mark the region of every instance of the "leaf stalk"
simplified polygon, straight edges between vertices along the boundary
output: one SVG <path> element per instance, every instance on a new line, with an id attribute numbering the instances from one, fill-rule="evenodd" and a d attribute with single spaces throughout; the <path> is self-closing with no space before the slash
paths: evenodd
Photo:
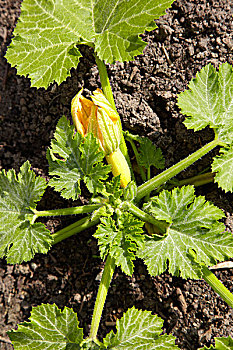
<path id="1" fill-rule="evenodd" d="M 92 320 L 90 333 L 89 338 L 93 340 L 94 341 L 96 341 L 96 338 L 104 306 L 109 287 L 111 282 L 115 267 L 115 259 L 108 255 L 105 265 L 103 273 L 99 287 L 94 309 Z"/>
<path id="2" fill-rule="evenodd" d="M 233 308 L 233 295 L 219 280 L 207 267 L 203 265 L 202 269 L 203 277 L 202 275 L 203 278 L 213 289 L 229 306 Z"/>
<path id="3" fill-rule="evenodd" d="M 219 145 L 219 140 L 215 140 L 210 142 L 204 146 L 200 149 L 190 155 L 173 166 L 167 169 L 160 174 L 154 177 L 140 186 L 139 185 L 137 195 L 135 199 L 137 201 L 138 201 L 142 198 L 161 185 L 165 183 L 173 177 L 190 166 L 191 165 L 196 161 L 205 155 L 217 146 Z"/>
<path id="4" fill-rule="evenodd" d="M 89 213 L 93 212 L 93 211 L 98 209 L 103 205 L 99 203 L 100 204 L 95 204 L 80 206 L 75 207 L 65 208 L 50 210 L 41 211 L 33 210 L 34 214 L 38 217 L 47 216 L 53 216 L 68 215 L 72 215 Z"/>
<path id="5" fill-rule="evenodd" d="M 186 179 L 182 180 L 178 182 L 178 186 L 190 185 L 194 185 L 195 187 L 204 185 L 210 183 L 211 183 L 214 181 L 215 173 L 209 172 L 208 173 L 202 174 Z"/>
<path id="6" fill-rule="evenodd" d="M 67 238 L 71 237 L 71 236 L 83 231 L 89 228 L 94 226 L 99 223 L 99 219 L 93 220 L 92 221 L 90 217 L 85 217 L 74 223 L 56 232 L 57 233 L 52 234 L 53 242 L 52 244 L 54 245 L 62 241 Z"/>
<path id="7" fill-rule="evenodd" d="M 127 205 L 128 205 L 128 209 L 130 213 L 136 216 L 140 219 L 145 222 L 148 222 L 157 227 L 161 233 L 164 233 L 169 225 L 168 223 L 157 220 L 153 217 L 147 213 L 140 209 L 135 205 L 131 202 L 128 202 Z"/>

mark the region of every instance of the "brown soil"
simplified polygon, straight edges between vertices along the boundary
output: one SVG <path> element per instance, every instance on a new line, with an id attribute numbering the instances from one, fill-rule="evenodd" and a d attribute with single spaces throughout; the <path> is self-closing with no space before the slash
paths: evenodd
<path id="1" fill-rule="evenodd" d="M 166 158 L 166 166 L 172 165 L 212 139 L 212 131 L 206 130 L 196 133 L 187 130 L 182 123 L 183 118 L 176 105 L 176 95 L 186 87 L 189 80 L 205 65 L 210 62 L 216 67 L 223 62 L 233 63 L 232 17 L 233 7 L 228 0 L 177 0 L 164 17 L 157 21 L 158 29 L 144 35 L 148 43 L 143 55 L 128 63 L 118 63 L 108 67 L 109 74 L 118 110 L 122 117 L 124 127 L 142 135 L 147 135 L 161 148 Z M 88 93 L 100 86 L 97 69 L 91 51 L 82 47 L 83 57 L 78 69 L 72 71 L 72 77 L 59 86 L 53 84 L 48 90 L 31 88 L 29 79 L 16 75 L 16 70 L 7 64 L 4 55 L 20 11 L 20 0 L 0 0 L 0 43 L 1 47 L 0 68 L 0 104 L 0 167 L 7 169 L 14 168 L 18 171 L 22 163 L 28 158 L 37 174 L 47 176 L 48 170 L 45 154 L 59 117 L 63 115 L 70 115 L 70 100 L 83 85 Z M 7 265 L 4 259 L 0 261 L 0 349 L 9 350 L 13 347 L 7 343 L 6 331 L 16 327 L 17 323 L 27 319 L 30 315 L 31 307 L 43 303 L 55 303 L 61 308 L 65 306 L 72 307 L 78 314 L 81 326 L 88 332 L 101 272 L 103 267 L 95 240 L 91 236 L 94 231 L 88 230 L 53 247 L 47 255 L 37 255 L 31 262 L 13 266 Z M 106 334 L 123 312 L 134 305 L 138 308 L 150 310 L 164 319 L 164 332 L 170 333 L 177 337 L 177 345 L 184 350 L 195 350 L 202 346 L 213 344 L 214 337 L 233 335 L 233 311 L 211 289 L 204 281 L 188 281 L 172 276 L 167 273 L 154 278 L 150 278 L 142 261 L 137 261 L 134 276 L 130 278 L 125 276 L 118 268 L 115 272 L 101 323 L 100 337 Z M 225 211 L 227 229 L 232 232 L 232 194 L 224 194 L 214 183 L 197 189 L 197 194 L 203 194 L 216 205 Z M 54 208 L 72 205 L 72 201 L 66 201 L 51 190 L 47 190 L 39 208 Z M 208 167 L 213 153 L 205 157 L 187 170 L 180 178 L 196 175 Z M 51 218 L 45 222 L 52 233 L 72 222 L 74 218 L 68 218 L 64 220 Z M 232 270 L 228 269 L 215 273 L 229 290 L 233 291 L 233 277 Z"/>

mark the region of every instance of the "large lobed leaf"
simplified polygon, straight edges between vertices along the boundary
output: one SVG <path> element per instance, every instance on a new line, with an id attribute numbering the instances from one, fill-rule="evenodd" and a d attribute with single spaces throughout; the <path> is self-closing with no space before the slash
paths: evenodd
<path id="1" fill-rule="evenodd" d="M 157 28 L 153 20 L 161 16 L 174 0 L 113 0 L 109 1 L 103 0 L 23 0 L 21 15 L 15 30 L 14 37 L 6 55 L 7 59 L 12 66 L 16 66 L 19 74 L 31 77 L 32 86 L 39 87 L 46 87 L 55 80 L 59 84 L 70 75 L 70 69 L 77 66 L 81 54 L 75 45 L 84 42 L 95 44 L 95 49 L 99 57 L 109 63 L 120 61 L 132 60 L 134 56 L 142 53 L 146 43 L 138 36 L 147 30 Z"/>
<path id="2" fill-rule="evenodd" d="M 143 232 L 142 227 L 144 223 L 141 221 L 135 218 L 129 213 L 122 213 L 118 219 L 117 223 L 110 217 L 102 218 L 94 237 L 98 239 L 98 245 L 100 246 L 100 250 L 101 258 L 104 260 L 109 253 L 115 260 L 116 265 L 121 267 L 122 271 L 128 275 L 132 275 L 134 266 L 133 262 L 136 257 L 136 253 L 139 248 L 143 246 L 144 237 L 142 234 Z"/>
<path id="3" fill-rule="evenodd" d="M 232 170 L 233 154 L 232 148 L 233 138 L 233 67 L 227 63 L 220 65 L 218 73 L 210 63 L 206 66 L 197 74 L 196 78 L 191 81 L 189 85 L 189 89 L 181 93 L 178 97 L 178 105 L 181 109 L 182 113 L 188 116 L 183 123 L 190 129 L 199 130 L 207 126 L 213 128 L 219 141 L 225 143 L 226 147 L 221 151 L 221 155 L 215 159 L 211 169 L 217 173 L 215 180 L 222 189 L 226 191 L 233 191 L 233 174 Z"/>
<path id="4" fill-rule="evenodd" d="M 163 323 L 162 319 L 155 315 L 151 315 L 151 312 L 138 310 L 133 307 L 126 312 L 120 320 L 118 320 L 116 325 L 117 331 L 115 335 L 113 331 L 110 332 L 104 340 L 104 344 L 108 350 L 155 350 L 153 349 L 162 350 L 174 350 L 179 348 L 175 344 L 175 337 L 166 334 L 160 335 L 162 332 L 162 327 Z"/>
<path id="5" fill-rule="evenodd" d="M 14 346 L 14 350 L 30 350 L 34 349 L 41 350 L 80 350 L 80 344 L 83 339 L 83 333 L 82 329 L 78 327 L 78 321 L 76 313 L 71 309 L 65 307 L 62 312 L 54 303 L 53 305 L 47 304 L 43 304 L 33 308 L 29 319 L 30 321 L 19 324 L 17 331 L 10 331 L 8 334 Z"/>
<path id="6" fill-rule="evenodd" d="M 215 130 L 219 138 L 222 142 L 231 144 L 233 139 L 233 91 L 232 87 L 233 83 L 233 69 L 231 65 L 227 63 L 225 63 L 219 66 L 219 72 L 210 64 L 204 67 L 189 84 L 189 89 L 181 93 L 178 97 L 178 105 L 181 109 L 182 113 L 188 116 L 184 122 L 187 128 L 196 130 L 200 130 L 207 126 L 209 126 Z"/>
<path id="7" fill-rule="evenodd" d="M 147 237 L 145 244 L 143 249 L 139 250 L 138 256 L 142 258 L 147 266 L 151 275 L 157 275 L 163 272 L 167 269 L 167 263 L 169 272 L 175 275 L 180 275 L 184 278 L 191 278 L 198 279 L 201 275 L 201 271 L 198 264 L 203 262 L 207 265 L 213 265 L 216 260 L 223 261 L 233 256 L 233 239 L 231 234 L 223 231 L 225 230 L 224 224 L 217 221 L 224 216 L 223 212 L 212 204 L 205 201 L 205 198 L 201 196 L 195 198 L 193 185 L 180 188 L 175 188 L 172 192 L 164 191 L 158 196 L 154 197 L 145 205 L 144 210 L 159 220 L 167 222 L 167 230 L 165 235 L 160 238 L 157 236 Z M 190 251 L 195 251 L 197 264 L 193 260 Z"/>
<path id="8" fill-rule="evenodd" d="M 34 215 L 32 209 L 36 209 L 36 204 L 40 199 L 43 194 L 46 187 L 46 183 L 44 179 L 40 177 L 36 177 L 34 172 L 30 170 L 30 164 L 28 161 L 23 164 L 17 177 L 14 170 L 9 170 L 7 173 L 3 170 L 0 174 L 0 257 L 6 256 L 8 262 L 13 264 L 32 259 L 36 252 L 45 253 L 50 249 L 52 239 L 50 233 L 42 223 L 33 223 Z"/>
<path id="9" fill-rule="evenodd" d="M 101 343 L 98 345 L 89 338 L 83 340 L 83 330 L 77 326 L 79 324 L 76 313 L 71 309 L 65 307 L 62 312 L 56 305 L 44 304 L 33 308 L 28 322 L 24 322 L 18 325 L 17 331 L 11 330 L 8 334 L 14 346 L 14 350 L 29 350 L 33 349 L 44 350 L 96 350 L 100 349 L 127 350 L 151 350 L 155 349 L 166 350 L 174 350 L 179 348 L 175 344 L 175 337 L 165 334 L 161 336 L 163 321 L 157 316 L 151 315 L 151 312 L 138 310 L 133 307 L 126 312 L 120 320 L 117 320 L 116 326 L 117 330 L 116 334 L 112 331 L 108 334 L 104 340 L 104 344 Z"/>
<path id="10" fill-rule="evenodd" d="M 84 140 L 79 133 L 74 134 L 74 128 L 64 116 L 59 121 L 50 148 L 48 149 L 47 156 L 49 164 L 49 174 L 54 177 L 50 180 L 49 185 L 55 188 L 56 191 L 60 192 L 63 197 L 67 199 L 71 198 L 76 200 L 81 192 L 80 185 L 80 180 L 84 181 L 89 191 L 94 194 L 98 193 L 102 193 L 105 189 L 104 185 L 102 181 L 106 179 L 112 167 L 103 164 L 104 153 L 99 150 L 98 143 L 92 134 L 88 134 Z"/>
<path id="11" fill-rule="evenodd" d="M 214 160 L 212 164 L 212 171 L 217 173 L 216 174 L 214 180 L 223 190 L 233 192 L 233 151 L 232 146 L 229 148 L 221 148 L 220 151 L 220 155 L 214 158 Z"/>

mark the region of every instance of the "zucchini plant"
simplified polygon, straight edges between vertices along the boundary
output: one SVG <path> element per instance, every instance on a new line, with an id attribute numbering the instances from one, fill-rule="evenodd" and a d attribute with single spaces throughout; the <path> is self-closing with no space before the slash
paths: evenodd
<path id="1" fill-rule="evenodd" d="M 202 278 L 233 308 L 233 296 L 207 267 L 233 257 L 233 238 L 221 221 L 224 217 L 224 212 L 201 196 L 196 196 L 194 185 L 169 188 L 168 181 L 216 147 L 220 147 L 220 155 L 214 158 L 212 165 L 215 182 L 225 191 L 233 191 L 233 175 L 232 170 L 233 96 L 232 92 L 233 68 L 227 63 L 220 66 L 218 71 L 210 64 L 203 68 L 190 83 L 188 89 L 178 96 L 178 105 L 186 118 L 184 123 L 188 129 L 200 130 L 208 126 L 214 130 L 215 139 L 163 172 L 164 160 L 161 150 L 155 147 L 149 139 L 123 131 L 115 105 L 104 61 L 108 63 L 133 59 L 135 55 L 142 54 L 146 44 L 138 35 L 156 27 L 154 19 L 164 14 L 173 1 L 115 0 L 108 2 L 104 0 L 23 0 L 22 12 L 6 55 L 8 62 L 17 68 L 18 73 L 30 77 L 32 86 L 46 88 L 55 81 L 59 84 L 67 78 L 72 67 L 76 67 L 81 56 L 78 47 L 85 44 L 93 49 L 100 76 L 102 91 L 97 89 L 91 97 L 86 99 L 80 90 L 71 102 L 72 125 L 65 115 L 59 119 L 54 136 L 47 151 L 50 179 L 48 183 L 41 177 L 35 175 L 28 160 L 22 165 L 18 174 L 13 170 L 0 172 L 0 257 L 5 257 L 11 265 L 32 259 L 36 253 L 46 254 L 52 246 L 69 237 L 96 225 L 94 236 L 98 243 L 101 258 L 106 261 L 94 308 L 89 337 L 83 338 L 83 331 L 78 325 L 77 316 L 73 310 L 65 307 L 62 312 L 56 305 L 43 304 L 33 308 L 29 322 L 24 322 L 8 333 L 15 349 L 122 349 L 177 349 L 174 336 L 162 334 L 162 320 L 149 312 L 130 308 L 116 324 L 116 332 L 111 331 L 101 342 L 97 337 L 101 316 L 115 267 L 119 266 L 126 275 L 133 276 L 135 258 L 143 259 L 151 277 L 168 270 L 172 275 L 195 279 Z M 37 206 L 47 186 L 54 188 L 63 198 L 76 200 L 80 197 L 82 185 L 86 186 L 91 196 L 87 205 L 58 209 L 37 210 Z M 53 234 L 38 219 L 45 216 L 72 215 L 87 214 L 74 223 Z M 132 146 L 141 178 L 133 172 L 125 140 Z M 151 167 L 162 170 L 157 176 L 151 178 Z"/>

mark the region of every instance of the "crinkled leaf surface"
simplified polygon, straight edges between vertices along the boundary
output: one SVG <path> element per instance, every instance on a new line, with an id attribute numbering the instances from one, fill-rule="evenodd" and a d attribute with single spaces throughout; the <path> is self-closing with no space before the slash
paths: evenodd
<path id="1" fill-rule="evenodd" d="M 119 61 L 132 60 L 134 56 L 142 53 L 146 43 L 138 36 L 147 30 L 157 28 L 153 20 L 162 16 L 174 0 L 113 0 L 109 1 L 103 0 L 23 0 L 21 15 L 14 32 L 14 37 L 6 55 L 7 59 L 11 65 L 17 67 L 18 74 L 29 76 L 34 87 L 46 87 L 55 80 L 59 84 L 70 75 L 70 69 L 77 66 L 81 54 L 75 45 L 82 41 L 93 43 L 99 57 L 109 63 Z"/>
<path id="2" fill-rule="evenodd" d="M 220 152 L 220 156 L 215 157 L 214 160 L 212 164 L 212 171 L 217 173 L 214 179 L 223 190 L 233 192 L 233 151 L 232 147 L 228 149 L 221 148 Z"/>
<path id="3" fill-rule="evenodd" d="M 181 93 L 178 97 L 178 105 L 181 109 L 182 113 L 188 116 L 185 120 L 184 124 L 190 129 L 199 130 L 207 126 L 215 129 L 219 139 L 225 143 L 231 144 L 233 139 L 233 68 L 229 63 L 225 63 L 219 66 L 219 72 L 210 64 L 204 67 L 189 84 L 189 89 Z"/>
<path id="4" fill-rule="evenodd" d="M 110 217 L 106 217 L 101 219 L 101 224 L 99 225 L 94 237 L 98 239 L 98 244 L 100 248 L 100 252 L 101 258 L 105 259 L 109 253 L 115 260 L 116 265 L 121 267 L 122 271 L 128 275 L 132 275 L 134 266 L 133 261 L 136 257 L 135 254 L 138 249 L 143 246 L 144 237 L 142 234 L 143 232 L 142 227 L 144 223 L 141 221 L 135 218 L 129 213 L 125 212 L 118 219 L 118 224 Z"/>
<path id="5" fill-rule="evenodd" d="M 117 350 L 155 350 L 153 349 L 161 350 L 170 349 L 168 350 L 179 349 L 175 344 L 175 337 L 166 334 L 161 336 L 163 323 L 162 319 L 155 315 L 151 315 L 151 312 L 138 310 L 133 307 L 126 312 L 120 320 L 117 320 L 116 326 L 117 330 L 116 334 L 112 331 L 108 334 L 104 340 L 104 344 L 108 349 Z"/>
<path id="6" fill-rule="evenodd" d="M 63 197 L 67 199 L 71 198 L 76 200 L 81 192 L 80 185 L 80 180 L 84 181 L 89 191 L 94 194 L 103 192 L 105 189 L 104 185 L 102 181 L 108 177 L 108 173 L 111 171 L 111 167 L 103 164 L 104 153 L 99 150 L 99 147 L 95 138 L 92 134 L 89 134 L 83 139 L 79 133 L 74 134 L 74 128 L 64 116 L 59 121 L 52 141 L 51 146 L 48 150 L 47 156 L 49 164 L 49 174 L 54 177 L 50 180 L 49 185 L 55 188 L 56 191 L 60 192 Z"/>
<path id="7" fill-rule="evenodd" d="M 118 201 L 123 194 L 123 190 L 120 186 L 120 175 L 113 177 L 112 180 L 107 182 L 106 187 L 107 196 L 109 201 L 113 206 L 114 204 L 114 203 Z"/>
<path id="8" fill-rule="evenodd" d="M 83 339 L 83 333 L 82 329 L 78 327 L 78 321 L 76 313 L 73 310 L 66 307 L 61 311 L 54 303 L 53 305 L 47 304 L 43 304 L 33 308 L 29 319 L 30 321 L 19 324 L 17 331 L 13 331 L 7 332 L 13 344 L 15 350 L 30 350 L 34 349 L 41 350 L 80 350 L 80 344 Z"/>
<path id="9" fill-rule="evenodd" d="M 139 154 L 139 165 L 145 167 L 146 169 L 150 167 L 151 166 L 153 166 L 158 169 L 163 169 L 165 164 L 165 160 L 162 154 L 162 152 L 160 148 L 156 148 L 155 146 L 150 139 L 140 137 L 140 139 L 138 138 L 139 143 L 140 141 Z"/>
<path id="10" fill-rule="evenodd" d="M 199 130 L 207 126 L 209 126 L 214 129 L 219 140 L 229 146 L 222 150 L 222 155 L 216 158 L 211 168 L 218 173 L 215 180 L 223 190 L 233 192 L 233 173 L 231 169 L 232 160 L 233 126 L 233 67 L 227 63 L 220 65 L 218 73 L 210 63 L 206 66 L 197 74 L 196 78 L 191 81 L 189 85 L 189 89 L 180 94 L 178 98 L 178 105 L 183 113 L 188 116 L 184 122 L 187 127 L 195 130 Z"/>
<path id="11" fill-rule="evenodd" d="M 215 348 L 212 344 L 211 347 L 206 348 L 208 347 L 201 348 L 198 350 L 232 350 L 233 348 L 233 340 L 230 336 L 226 338 L 225 337 L 217 338 L 215 338 Z"/>
<path id="12" fill-rule="evenodd" d="M 3 170 L 0 174 L 0 257 L 6 256 L 8 262 L 13 264 L 32 259 L 36 252 L 45 253 L 50 249 L 52 239 L 50 233 L 42 223 L 34 223 L 32 222 L 34 215 L 32 209 L 36 209 L 36 204 L 42 196 L 47 185 L 44 179 L 40 177 L 36 177 L 34 172 L 30 170 L 30 164 L 28 161 L 23 164 L 17 177 L 14 170 L 9 170 L 7 173 Z"/>
<path id="13" fill-rule="evenodd" d="M 183 278 L 200 278 L 200 272 L 199 265 L 193 262 L 189 254 L 190 250 L 195 251 L 197 262 L 212 266 L 216 260 L 222 261 L 233 256 L 233 239 L 231 233 L 224 232 L 225 226 L 218 221 L 224 216 L 223 212 L 212 204 L 207 202 L 203 196 L 195 197 L 193 186 L 185 186 L 180 189 L 176 187 L 172 192 L 164 191 L 158 196 L 154 197 L 145 205 L 144 210 L 159 220 L 166 221 L 168 225 L 166 235 L 160 238 L 157 236 L 147 237 L 144 248 L 138 251 L 138 256 L 142 258 L 147 266 L 151 275 L 157 275 L 165 271 L 168 263 L 168 271 L 174 275 L 179 275 L 179 272 Z"/>

